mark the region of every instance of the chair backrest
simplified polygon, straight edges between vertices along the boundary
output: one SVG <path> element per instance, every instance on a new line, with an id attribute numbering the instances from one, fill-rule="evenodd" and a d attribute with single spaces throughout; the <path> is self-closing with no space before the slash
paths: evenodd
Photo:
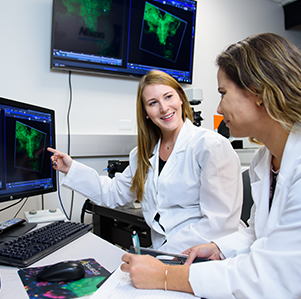
<path id="1" fill-rule="evenodd" d="M 249 168 L 242 173 L 243 183 L 243 205 L 242 209 L 241 218 L 247 226 L 247 221 L 250 217 L 250 211 L 253 204 L 253 200 L 251 192 L 250 180 L 249 175 Z"/>

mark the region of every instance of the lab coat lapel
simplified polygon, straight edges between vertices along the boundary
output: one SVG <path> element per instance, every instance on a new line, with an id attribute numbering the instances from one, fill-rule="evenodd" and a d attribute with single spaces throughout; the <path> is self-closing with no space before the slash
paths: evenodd
<path id="1" fill-rule="evenodd" d="M 172 171 L 176 165 L 178 161 L 178 157 L 176 153 L 173 151 L 163 169 L 158 179 L 159 183 L 163 181 L 165 178 L 169 176 L 169 175 Z"/>
<path id="2" fill-rule="evenodd" d="M 301 142 L 300 135 L 293 132 L 291 132 L 286 143 L 277 180 L 272 206 L 270 212 L 269 210 L 268 204 L 270 181 L 271 153 L 267 150 L 261 160 L 254 169 L 258 180 L 251 184 L 253 194 L 259 195 L 253 197 L 257 207 L 256 216 L 257 220 L 255 221 L 256 225 L 256 233 L 258 238 L 269 234 L 270 231 L 273 230 L 278 221 L 284 207 L 285 203 L 283 200 L 283 192 L 286 192 L 285 185 L 292 168 L 301 151 Z M 301 129 L 300 125 L 295 125 L 295 129 L 299 130 Z"/>
<path id="3" fill-rule="evenodd" d="M 254 169 L 256 176 L 255 181 L 251 185 L 253 195 L 254 203 L 258 209 L 256 209 L 255 220 L 256 225 L 255 230 L 258 239 L 262 236 L 267 224 L 267 220 L 269 213 L 269 185 L 270 187 L 269 180 L 269 175 L 271 159 L 270 151 L 266 150 L 265 154 Z"/>
<path id="4" fill-rule="evenodd" d="M 287 140 L 283 154 L 281 164 L 280 171 L 278 175 L 276 187 L 274 195 L 272 207 L 270 213 L 270 217 L 268 225 L 271 229 L 275 226 L 283 210 L 285 203 L 282 199 L 284 198 L 283 192 L 286 192 L 285 185 L 291 172 L 292 167 L 293 167 L 295 162 L 300 155 L 301 151 L 301 142 L 300 135 L 293 132 L 291 132 Z M 295 125 L 295 129 L 300 130 L 300 125 Z"/>
<path id="5" fill-rule="evenodd" d="M 158 180 L 158 170 L 159 156 L 159 152 L 160 144 L 161 140 L 159 140 L 159 141 L 155 147 L 153 151 L 153 156 L 149 159 L 150 165 L 149 175 L 150 175 L 154 176 L 152 177 L 156 193 L 158 188 L 157 186 Z"/>
<path id="6" fill-rule="evenodd" d="M 287 140 L 283 154 L 279 176 L 283 179 L 287 177 L 290 172 L 293 165 L 297 159 L 300 155 L 301 151 L 301 143 L 300 134 L 301 126 L 300 124 L 296 124 L 293 128 L 297 131 L 297 135 L 293 130 L 290 134 Z"/>
<path id="7" fill-rule="evenodd" d="M 169 176 L 177 164 L 178 162 L 178 154 L 182 151 L 184 151 L 189 140 L 191 135 L 191 130 L 189 130 L 190 122 L 191 121 L 186 121 L 183 125 L 180 131 L 175 144 L 173 151 L 168 159 L 168 160 L 161 173 L 160 172 L 159 182 L 161 182 Z"/>

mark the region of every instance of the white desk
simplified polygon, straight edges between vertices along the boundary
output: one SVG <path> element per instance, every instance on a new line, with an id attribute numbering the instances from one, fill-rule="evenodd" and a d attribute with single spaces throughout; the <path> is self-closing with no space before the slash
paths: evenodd
<path id="1" fill-rule="evenodd" d="M 121 264 L 121 257 L 126 252 L 108 242 L 89 232 L 85 235 L 67 245 L 35 263 L 29 266 L 32 267 L 43 266 L 66 260 L 73 260 L 89 258 L 93 258 L 97 261 L 109 271 L 112 272 Z M 0 296 L 1 299 L 7 299 L 11 298 L 20 299 L 29 299 L 17 272 L 19 268 L 4 266 L 0 266 L 1 285 Z"/>

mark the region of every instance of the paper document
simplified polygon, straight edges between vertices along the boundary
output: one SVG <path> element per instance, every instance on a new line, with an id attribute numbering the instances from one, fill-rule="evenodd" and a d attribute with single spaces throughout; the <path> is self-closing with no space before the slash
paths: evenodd
<path id="1" fill-rule="evenodd" d="M 129 276 L 129 274 L 121 271 L 120 266 L 108 279 L 89 299 L 114 299 L 118 298 L 127 299 L 133 299 L 154 298 L 163 299 L 167 298 L 176 299 L 185 299 L 200 298 L 193 296 L 195 295 L 180 292 L 159 290 L 151 290 L 137 289 L 133 284 Z"/>

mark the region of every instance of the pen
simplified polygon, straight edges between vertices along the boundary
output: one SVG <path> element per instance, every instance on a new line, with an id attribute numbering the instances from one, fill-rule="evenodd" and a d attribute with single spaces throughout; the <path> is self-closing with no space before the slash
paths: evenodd
<path id="1" fill-rule="evenodd" d="M 132 237 L 133 246 L 135 250 L 136 255 L 137 254 L 141 254 L 140 248 L 140 244 L 138 235 L 135 230 L 134 232 L 133 230 Z"/>

